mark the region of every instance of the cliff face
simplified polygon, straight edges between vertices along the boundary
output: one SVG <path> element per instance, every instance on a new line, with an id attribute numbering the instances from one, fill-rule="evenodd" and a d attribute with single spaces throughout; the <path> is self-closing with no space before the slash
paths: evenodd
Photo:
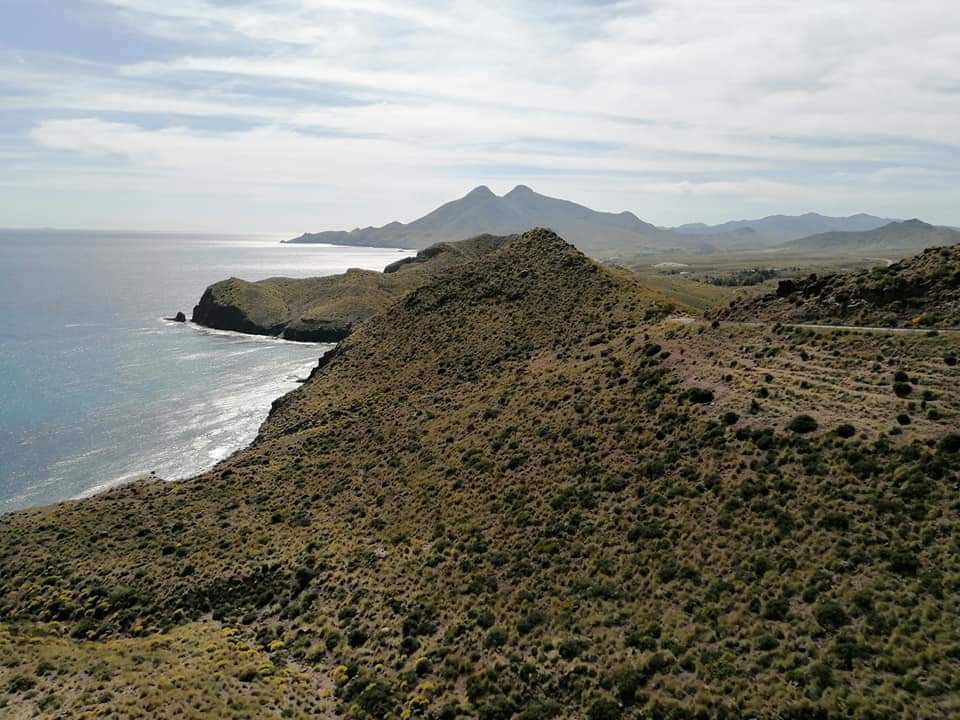
<path id="1" fill-rule="evenodd" d="M 892 327 L 960 327 L 960 246 L 927 249 L 915 256 L 885 267 L 853 273 L 812 276 L 806 279 L 781 281 L 776 292 L 760 297 L 739 300 L 718 314 L 720 318 L 735 320 L 769 320 L 799 323 L 816 323 Z"/>
<path id="2" fill-rule="evenodd" d="M 950 717 L 959 691 L 955 629 L 960 556 L 957 552 L 960 386 L 955 380 L 956 348 L 946 336 L 898 338 L 669 321 L 667 304 L 628 273 L 597 265 L 548 231 L 533 231 L 440 274 L 367 320 L 322 361 L 307 383 L 277 402 L 254 444 L 192 481 L 133 484 L 84 501 L 8 515 L 0 523 L 0 653 L 0 687 L 13 688 L 7 706 L 26 713 L 53 692 L 69 711 L 129 713 L 124 692 L 102 700 L 104 678 L 62 663 L 58 672 L 36 673 L 36 648 L 117 657 L 117 642 L 131 642 L 142 661 L 128 671 L 138 681 L 193 649 L 174 690 L 207 672 L 233 712 L 246 697 L 285 698 L 284 716 L 309 717 L 331 713 L 317 688 L 333 689 L 338 712 L 350 718 L 924 717 Z M 168 683 L 154 715 L 176 715 L 178 696 Z M 31 652 L 19 651 L 2 626 L 22 628 Z M 36 627 L 57 622 L 52 638 Z"/>
<path id="3" fill-rule="evenodd" d="M 291 341 L 337 342 L 349 335 L 355 325 L 382 310 L 402 295 L 427 282 L 443 270 L 494 251 L 509 238 L 486 235 L 454 243 L 441 243 L 421 251 L 415 256 L 391 264 L 381 273 L 354 269 L 340 275 L 307 279 L 271 278 L 256 282 L 230 278 L 208 287 L 193 311 L 192 321 L 211 328 L 263 335 L 280 336 Z"/>

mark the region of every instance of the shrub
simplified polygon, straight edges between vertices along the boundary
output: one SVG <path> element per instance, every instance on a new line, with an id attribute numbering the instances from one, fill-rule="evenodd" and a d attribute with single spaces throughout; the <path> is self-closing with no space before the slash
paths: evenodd
<path id="1" fill-rule="evenodd" d="M 791 420 L 786 428 L 796 433 L 803 434 L 815 431 L 818 427 L 816 420 L 812 417 L 808 415 L 798 415 Z"/>
<path id="2" fill-rule="evenodd" d="M 946 453 L 954 454 L 960 451 L 960 433 L 949 433 L 941 439 L 938 445 L 940 451 Z"/>
<path id="3" fill-rule="evenodd" d="M 7 692 L 12 694 L 29 691 L 36 685 L 36 680 L 30 677 L 23 675 L 17 675 L 12 678 L 7 685 Z"/>
<path id="4" fill-rule="evenodd" d="M 739 420 L 739 415 L 735 412 L 729 411 L 724 414 L 723 418 L 723 422 L 727 425 L 732 425 L 736 424 Z"/>
<path id="5" fill-rule="evenodd" d="M 368 634 L 362 628 L 355 628 L 348 633 L 348 642 L 351 647 L 354 648 L 360 647 L 366 643 L 368 639 Z"/>
<path id="6" fill-rule="evenodd" d="M 567 660 L 571 660 L 579 656 L 585 649 L 585 643 L 581 640 L 574 638 L 569 638 L 562 641 L 558 647 L 558 651 L 561 657 Z"/>
<path id="7" fill-rule="evenodd" d="M 787 617 L 789 610 L 789 602 L 784 598 L 777 598 L 767 602 L 764 608 L 762 617 L 767 620 L 776 621 L 784 621 Z"/>
<path id="8" fill-rule="evenodd" d="M 953 367 L 958 364 L 958 360 L 957 355 L 951 353 L 944 356 L 944 361 L 947 366 Z"/>
<path id="9" fill-rule="evenodd" d="M 919 570 L 920 566 L 920 561 L 915 552 L 908 549 L 903 548 L 892 551 L 889 558 L 889 566 L 891 571 L 900 575 L 911 576 L 915 576 Z"/>
<path id="10" fill-rule="evenodd" d="M 894 378 L 894 382 L 909 382 L 909 377 L 905 371 L 900 370 L 895 373 Z"/>
<path id="11" fill-rule="evenodd" d="M 856 433 L 855 427 L 850 424 L 846 423 L 842 424 L 835 429 L 835 434 L 840 437 L 846 439 L 853 437 Z"/>
<path id="12" fill-rule="evenodd" d="M 905 382 L 895 382 L 893 385 L 893 390 L 895 394 L 899 397 L 905 397 L 909 396 L 912 392 L 913 388 L 909 383 Z"/>
<path id="13" fill-rule="evenodd" d="M 602 699 L 594 702 L 590 707 L 587 714 L 588 720 L 618 720 L 622 716 L 622 712 L 618 704 L 612 700 L 608 699 Z"/>
<path id="14" fill-rule="evenodd" d="M 499 627 L 493 627 L 487 634 L 484 643 L 485 647 L 494 649 L 502 647 L 507 643 L 508 637 L 507 631 Z"/>
<path id="15" fill-rule="evenodd" d="M 705 404 L 712 402 L 714 399 L 714 395 L 711 390 L 702 388 L 691 388 L 688 393 L 688 398 L 692 403 Z"/>
<path id="16" fill-rule="evenodd" d="M 833 601 L 826 601 L 816 606 L 814 613 L 816 619 L 819 624 L 826 629 L 833 630 L 844 626 L 848 624 L 850 620 L 846 611 L 840 604 Z"/>

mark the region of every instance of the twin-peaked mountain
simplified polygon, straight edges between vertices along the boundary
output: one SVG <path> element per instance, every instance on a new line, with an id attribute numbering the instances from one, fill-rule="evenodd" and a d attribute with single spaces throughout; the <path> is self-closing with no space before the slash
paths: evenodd
<path id="1" fill-rule="evenodd" d="M 702 238 L 677 234 L 643 221 L 631 212 L 612 213 L 596 211 L 579 204 L 542 195 L 521 184 L 503 196 L 496 195 L 487 186 L 480 186 L 461 198 L 445 204 L 428 214 L 408 224 L 394 222 L 382 227 L 359 228 L 351 231 L 331 231 L 305 234 L 287 242 L 418 248 L 424 248 L 439 242 L 458 240 L 483 234 L 508 235 L 523 232 L 534 227 L 550 227 L 587 254 L 596 254 L 629 250 L 640 251 L 656 248 L 681 247 L 691 248 L 705 244 Z"/>

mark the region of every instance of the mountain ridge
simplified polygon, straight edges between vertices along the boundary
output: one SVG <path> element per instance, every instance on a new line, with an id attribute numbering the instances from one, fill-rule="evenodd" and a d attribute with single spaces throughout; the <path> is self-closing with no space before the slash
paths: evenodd
<path id="1" fill-rule="evenodd" d="M 713 235 L 750 229 L 774 242 L 786 242 L 829 231 L 856 231 L 871 230 L 894 221 L 863 213 L 837 217 L 808 212 L 800 215 L 777 214 L 751 220 L 735 220 L 713 225 L 694 223 L 671 227 L 673 231 L 684 234 Z"/>
<path id="2" fill-rule="evenodd" d="M 358 228 L 351 231 L 329 231 L 304 234 L 287 242 L 393 246 L 419 248 L 438 242 L 456 240 L 481 234 L 506 235 L 523 232 L 534 227 L 550 227 L 588 254 L 629 251 L 641 252 L 652 248 L 676 245 L 695 246 L 702 244 L 702 240 L 676 234 L 643 221 L 630 211 L 615 213 L 597 211 L 573 202 L 541 195 L 525 185 L 518 185 L 503 196 L 498 196 L 483 184 L 460 198 L 444 204 L 422 217 L 407 224 L 393 222 L 381 227 Z"/>
<path id="3" fill-rule="evenodd" d="M 899 250 L 915 250 L 933 247 L 954 245 L 960 242 L 960 232 L 951 228 L 932 225 L 915 218 L 910 220 L 892 222 L 873 229 L 861 231 L 829 232 L 812 235 L 787 242 L 784 247 L 799 250 L 851 249 L 860 248 L 869 248 Z"/>

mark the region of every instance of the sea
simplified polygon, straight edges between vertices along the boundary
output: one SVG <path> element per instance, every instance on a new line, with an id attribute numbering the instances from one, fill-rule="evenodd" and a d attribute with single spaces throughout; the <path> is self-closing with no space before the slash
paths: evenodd
<path id="1" fill-rule="evenodd" d="M 167 233 L 0 230 L 0 513 L 82 497 L 151 473 L 168 480 L 182 479 L 204 471 L 252 441 L 275 399 L 296 387 L 330 346 L 217 331 L 167 320 L 181 310 L 188 316 L 207 285 L 230 276 L 253 280 L 274 276 L 306 277 L 339 273 L 349 268 L 380 269 L 410 252 L 396 249 L 280 244 L 280 236 L 173 234 Z"/>

